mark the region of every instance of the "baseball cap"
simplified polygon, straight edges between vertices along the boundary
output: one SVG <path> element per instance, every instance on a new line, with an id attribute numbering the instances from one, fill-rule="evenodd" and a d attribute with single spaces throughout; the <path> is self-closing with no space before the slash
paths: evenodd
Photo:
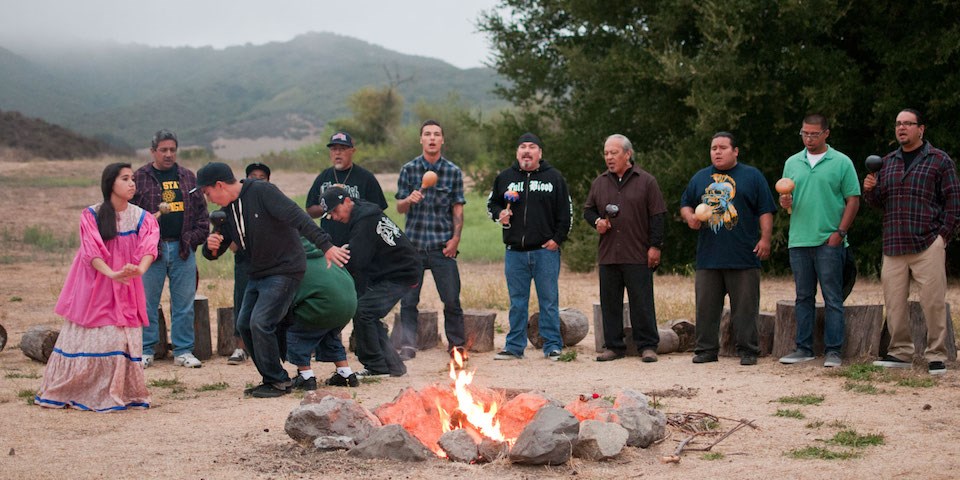
<path id="1" fill-rule="evenodd" d="M 267 165 L 258 162 L 254 162 L 246 166 L 245 175 L 249 177 L 250 173 L 255 170 L 262 170 L 265 174 L 268 179 L 272 173 L 270 169 Z"/>
<path id="2" fill-rule="evenodd" d="M 218 181 L 227 182 L 235 182 L 236 179 L 232 171 L 231 167 L 224 163 L 220 162 L 211 162 L 197 170 L 197 183 L 198 187 L 214 186 Z"/>
<path id="3" fill-rule="evenodd" d="M 529 142 L 535 144 L 542 149 L 543 145 L 539 137 L 532 133 L 528 132 L 520 136 L 518 140 L 517 146 L 519 147 L 521 144 Z"/>
<path id="4" fill-rule="evenodd" d="M 328 144 L 327 145 L 328 148 L 334 145 L 341 145 L 346 146 L 351 148 L 355 146 L 354 145 L 351 137 L 348 133 L 340 131 L 332 135 Z"/>
<path id="5" fill-rule="evenodd" d="M 343 188 L 331 186 L 324 190 L 321 196 L 319 205 L 322 209 L 324 213 L 322 217 L 329 219 L 329 214 L 338 206 L 343 203 L 345 198 L 349 197 L 349 194 Z"/>

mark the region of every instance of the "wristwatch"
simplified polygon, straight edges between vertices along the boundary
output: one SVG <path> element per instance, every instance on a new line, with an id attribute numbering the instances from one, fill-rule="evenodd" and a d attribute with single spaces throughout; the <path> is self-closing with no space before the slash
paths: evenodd
<path id="1" fill-rule="evenodd" d="M 844 238 L 846 237 L 848 232 L 845 230 L 837 230 L 836 233 L 837 233 L 842 237 L 840 238 Z"/>

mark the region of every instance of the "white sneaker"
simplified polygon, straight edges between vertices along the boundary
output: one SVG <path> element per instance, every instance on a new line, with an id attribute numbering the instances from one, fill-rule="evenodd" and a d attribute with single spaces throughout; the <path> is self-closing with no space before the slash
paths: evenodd
<path id="1" fill-rule="evenodd" d="M 152 354 L 146 355 L 148 354 L 145 354 L 141 356 L 141 365 L 144 369 L 148 368 L 152 366 L 154 362 L 154 355 Z"/>
<path id="2" fill-rule="evenodd" d="M 229 357 L 227 363 L 230 365 L 235 365 L 243 363 L 247 359 L 247 355 L 245 351 L 241 348 L 237 348 Z"/>
<path id="3" fill-rule="evenodd" d="M 177 366 L 181 366 L 189 368 L 198 368 L 202 366 L 201 361 L 196 358 L 192 353 L 185 353 L 174 358 L 174 364 Z"/>

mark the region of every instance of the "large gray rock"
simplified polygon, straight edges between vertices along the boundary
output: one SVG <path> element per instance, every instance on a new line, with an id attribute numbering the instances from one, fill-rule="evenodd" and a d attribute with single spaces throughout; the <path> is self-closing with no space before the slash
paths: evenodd
<path id="1" fill-rule="evenodd" d="M 317 437 L 336 436 L 344 436 L 353 439 L 355 443 L 360 443 L 380 427 L 381 423 L 374 415 L 352 400 L 326 396 L 318 403 L 312 403 L 298 406 L 289 414 L 285 424 L 285 430 L 290 437 L 301 443 L 312 443 Z"/>
<path id="2" fill-rule="evenodd" d="M 618 424 L 593 420 L 585 420 L 580 423 L 579 437 L 573 452 L 573 457 L 597 461 L 610 459 L 618 456 L 626 444 L 629 434 L 627 430 Z"/>
<path id="3" fill-rule="evenodd" d="M 565 409 L 551 405 L 547 405 L 540 409 L 532 420 L 521 433 L 510 452 L 509 459 L 514 463 L 538 465 L 558 465 L 567 462 L 570 458 L 579 433 L 579 423 L 573 415 Z"/>
<path id="4" fill-rule="evenodd" d="M 451 461 L 463 463 L 475 463 L 479 458 L 478 446 L 474 439 L 466 429 L 456 429 L 443 433 L 437 443 Z"/>
<path id="5" fill-rule="evenodd" d="M 629 432 L 629 436 L 627 440 L 627 445 L 647 448 L 654 442 L 665 437 L 666 418 L 663 413 L 648 407 L 624 407 L 616 410 L 620 425 Z"/>
<path id="6" fill-rule="evenodd" d="M 616 408 L 625 408 L 629 407 L 642 408 L 649 408 L 649 398 L 644 394 L 631 389 L 625 389 L 616 395 L 613 407 Z"/>
<path id="7" fill-rule="evenodd" d="M 403 461 L 424 461 L 436 456 L 424 446 L 421 442 L 411 435 L 401 425 L 393 424 L 380 428 L 355 447 L 347 452 L 348 455 L 369 459 L 389 459 Z"/>

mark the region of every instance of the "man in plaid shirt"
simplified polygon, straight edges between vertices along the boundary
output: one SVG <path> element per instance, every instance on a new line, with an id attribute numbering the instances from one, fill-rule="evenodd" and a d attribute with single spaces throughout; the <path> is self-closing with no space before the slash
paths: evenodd
<path id="1" fill-rule="evenodd" d="M 444 305 L 444 327 L 450 353 L 456 348 L 462 355 L 465 341 L 463 314 L 460 302 L 460 279 L 456 258 L 463 225 L 463 209 L 465 202 L 461 169 L 441 155 L 443 140 L 442 128 L 435 120 L 426 120 L 421 127 L 420 138 L 423 154 L 403 165 L 400 173 L 396 196 L 398 213 L 406 214 L 405 233 L 418 251 L 423 266 L 417 286 L 401 300 L 400 323 L 400 356 L 405 361 L 415 357 L 418 319 L 418 306 L 423 277 L 423 270 L 431 269 L 440 298 Z M 434 186 L 422 187 L 423 176 L 428 170 L 437 174 L 437 181 Z"/>
<path id="2" fill-rule="evenodd" d="M 955 164 L 949 156 L 923 139 L 925 125 L 921 113 L 912 109 L 903 109 L 896 117 L 895 132 L 900 148 L 886 155 L 880 171 L 866 175 L 863 183 L 864 197 L 867 203 L 883 210 L 883 262 L 881 276 L 887 314 L 887 327 L 891 338 L 888 353 L 873 365 L 891 368 L 911 368 L 915 345 L 911 337 L 908 306 L 909 284 L 911 277 L 919 284 L 920 301 L 926 322 L 927 344 L 924 356 L 928 363 L 928 372 L 933 375 L 945 374 L 947 326 L 945 303 L 946 286 L 945 247 L 955 234 L 960 218 L 960 189 Z"/>

